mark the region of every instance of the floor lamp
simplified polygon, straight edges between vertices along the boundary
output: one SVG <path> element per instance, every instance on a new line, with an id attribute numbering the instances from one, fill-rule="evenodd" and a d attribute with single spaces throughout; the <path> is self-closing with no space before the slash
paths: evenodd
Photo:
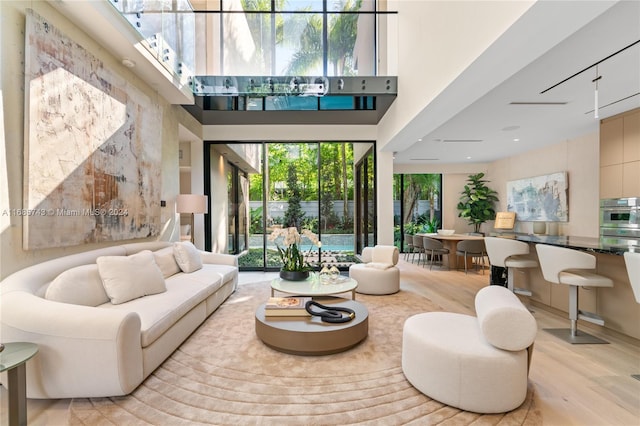
<path id="1" fill-rule="evenodd" d="M 206 195 L 190 194 L 178 194 L 176 201 L 176 209 L 178 213 L 190 213 L 190 239 L 193 244 L 194 242 L 194 214 L 206 214 L 208 211 L 208 198 Z"/>

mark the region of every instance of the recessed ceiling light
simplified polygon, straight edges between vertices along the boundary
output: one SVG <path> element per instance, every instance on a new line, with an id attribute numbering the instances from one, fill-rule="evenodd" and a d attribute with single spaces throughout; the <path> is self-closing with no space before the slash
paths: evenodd
<path id="1" fill-rule="evenodd" d="M 518 142 L 521 140 L 518 138 L 514 138 L 513 140 L 514 142 Z"/>
<path id="2" fill-rule="evenodd" d="M 418 142 L 422 142 L 423 139 L 422 138 L 418 138 Z"/>
<path id="3" fill-rule="evenodd" d="M 472 157 L 468 156 L 465 158 L 468 160 L 472 159 Z"/>

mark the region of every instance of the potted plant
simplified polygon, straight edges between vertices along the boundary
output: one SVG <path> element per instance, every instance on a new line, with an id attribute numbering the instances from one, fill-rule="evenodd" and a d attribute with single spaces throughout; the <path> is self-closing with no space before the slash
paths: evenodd
<path id="1" fill-rule="evenodd" d="M 480 233 L 481 224 L 495 217 L 494 203 L 498 201 L 497 192 L 485 185 L 489 181 L 483 180 L 484 173 L 479 173 L 474 175 L 469 175 L 467 182 L 469 183 L 464 186 L 464 190 L 457 206 L 459 212 L 458 216 L 467 219 L 468 223 L 474 226 L 474 233 Z"/>
<path id="2" fill-rule="evenodd" d="M 308 238 L 315 247 L 321 247 L 321 243 L 318 239 L 317 235 L 307 229 L 303 229 L 301 235 L 298 231 L 296 227 L 280 228 L 279 227 L 274 229 L 268 238 L 271 241 L 275 242 L 277 248 L 283 265 L 280 272 L 280 277 L 285 280 L 292 281 L 301 281 L 307 279 L 311 270 L 313 269 L 311 265 L 305 261 L 305 257 L 301 247 L 302 237 Z M 281 238 L 280 244 L 276 241 Z"/>

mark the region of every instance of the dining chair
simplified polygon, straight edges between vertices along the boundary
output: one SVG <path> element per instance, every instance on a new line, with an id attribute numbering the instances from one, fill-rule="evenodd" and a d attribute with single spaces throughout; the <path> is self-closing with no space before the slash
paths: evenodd
<path id="1" fill-rule="evenodd" d="M 413 236 L 410 234 L 404 234 L 404 242 L 406 246 L 408 251 L 405 252 L 405 260 L 408 260 L 410 254 L 413 255 Z"/>
<path id="2" fill-rule="evenodd" d="M 418 255 L 418 265 L 420 262 L 420 258 L 424 255 L 423 236 L 414 235 L 412 236 L 413 244 L 413 249 L 414 257 L 417 252 Z"/>
<path id="3" fill-rule="evenodd" d="M 425 262 L 428 253 L 430 260 L 430 270 L 432 269 L 435 257 L 439 255 L 442 265 L 443 261 L 443 256 L 445 255 L 449 256 L 450 252 L 444 245 L 441 241 L 425 236 L 423 239 L 423 246 L 425 254 Z"/>
<path id="4" fill-rule="evenodd" d="M 484 239 L 475 239 L 471 240 L 463 240 L 458 242 L 456 246 L 456 257 L 463 256 L 465 273 L 466 275 L 468 271 L 467 259 L 470 258 L 476 260 L 475 265 L 476 271 L 479 264 L 481 263 L 482 273 L 484 273 L 486 250 Z"/>

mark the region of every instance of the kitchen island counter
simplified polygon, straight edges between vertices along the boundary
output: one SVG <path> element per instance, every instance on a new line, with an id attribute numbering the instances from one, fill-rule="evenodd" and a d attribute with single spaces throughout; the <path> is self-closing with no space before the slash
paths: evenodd
<path id="1" fill-rule="evenodd" d="M 531 234 L 505 233 L 496 233 L 491 236 L 510 238 L 514 238 L 520 241 L 539 244 L 545 244 L 580 250 L 584 250 L 596 253 L 616 255 L 622 256 L 624 252 L 631 251 L 640 252 L 640 240 L 634 239 L 610 238 L 601 238 L 574 236 L 541 235 Z"/>

